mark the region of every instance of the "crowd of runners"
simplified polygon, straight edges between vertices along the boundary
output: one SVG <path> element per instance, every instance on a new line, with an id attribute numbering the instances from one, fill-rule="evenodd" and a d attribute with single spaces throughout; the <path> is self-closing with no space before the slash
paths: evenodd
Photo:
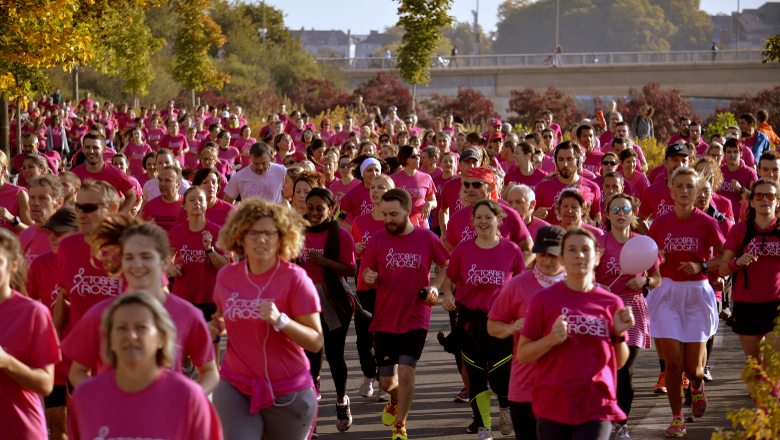
<path id="1" fill-rule="evenodd" d="M 323 119 L 317 128 L 308 114 L 280 107 L 261 127 L 250 127 L 241 108 L 202 106 L 187 110 L 170 100 L 163 109 L 93 102 L 88 92 L 81 102 L 62 101 L 59 93 L 11 110 L 12 134 L 20 115 L 21 145 L 11 136 L 12 158 L 0 152 L 0 344 L 0 436 L 11 439 L 317 439 L 317 411 L 335 404 L 337 431 L 352 427 L 351 406 L 368 397 L 387 402 L 375 421 L 377 438 L 408 439 L 406 422 L 413 407 L 416 369 L 424 349 L 449 351 L 464 383 L 455 401 L 470 403 L 474 417 L 462 420 L 463 430 L 482 440 L 513 435 L 518 439 L 630 439 L 634 366 L 640 351 L 656 347 L 660 369 L 654 392 L 668 395 L 670 421 L 667 438 L 686 434 L 684 416 L 704 417 L 708 406 L 704 385 L 718 374 L 707 365 L 721 319 L 737 333 L 746 356 L 760 358 L 759 344 L 772 333 L 780 302 L 780 154 L 765 111 L 739 115 L 739 123 L 724 134 L 705 135 L 702 123 L 679 114 L 679 130 L 663 148 L 663 163 L 651 169 L 637 139 L 653 136 L 653 109 L 646 105 L 632 122 L 613 109 L 601 118 L 557 124 L 551 111 L 541 113 L 529 133 L 494 118 L 482 132 L 447 114 L 421 129 L 414 114 L 401 119 L 396 108 L 366 107 L 359 98 L 342 121 Z M 345 352 L 357 350 L 363 379 L 357 395 L 348 396 Z M 433 306 L 449 312 L 451 331 L 426 347 Z M 336 402 L 319 401 L 322 380 L 335 384 Z M 351 324 L 356 332 L 356 347 L 345 343 Z M 491 420 L 492 392 L 500 417 Z M 330 377 L 320 374 L 327 359 Z"/>

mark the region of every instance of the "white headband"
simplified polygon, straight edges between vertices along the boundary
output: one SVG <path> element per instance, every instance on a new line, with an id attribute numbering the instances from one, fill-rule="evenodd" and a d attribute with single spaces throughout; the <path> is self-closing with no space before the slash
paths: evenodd
<path id="1" fill-rule="evenodd" d="M 360 171 L 361 177 L 368 166 L 375 164 L 379 167 L 381 172 L 381 163 L 377 159 L 370 157 L 363 161 L 360 167 Z"/>

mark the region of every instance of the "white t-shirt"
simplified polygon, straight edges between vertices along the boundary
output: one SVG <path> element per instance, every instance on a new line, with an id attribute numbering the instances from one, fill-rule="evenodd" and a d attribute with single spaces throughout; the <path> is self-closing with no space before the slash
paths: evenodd
<path id="1" fill-rule="evenodd" d="M 225 193 L 235 200 L 240 195 L 243 201 L 253 197 L 258 197 L 270 202 L 277 203 L 282 202 L 282 188 L 286 173 L 286 169 L 282 164 L 271 163 L 268 171 L 262 175 L 255 174 L 250 167 L 239 170 L 230 181 L 225 189 Z"/>
<path id="2" fill-rule="evenodd" d="M 159 183 L 157 177 L 148 181 L 144 184 L 143 191 L 143 197 L 145 200 L 149 201 L 161 195 L 159 188 Z M 183 179 L 180 187 L 178 193 L 183 196 L 187 189 L 191 187 L 190 183 L 187 180 Z"/>

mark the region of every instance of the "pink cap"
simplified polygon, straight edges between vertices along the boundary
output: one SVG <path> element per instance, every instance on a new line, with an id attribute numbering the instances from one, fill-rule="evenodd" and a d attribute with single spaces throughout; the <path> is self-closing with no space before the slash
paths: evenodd
<path id="1" fill-rule="evenodd" d="M 491 126 L 502 126 L 502 124 L 501 120 L 497 119 L 492 119 L 489 124 Z"/>
<path id="2" fill-rule="evenodd" d="M 53 150 L 46 152 L 46 156 L 57 160 L 61 160 L 61 156 L 60 155 L 57 151 Z"/>

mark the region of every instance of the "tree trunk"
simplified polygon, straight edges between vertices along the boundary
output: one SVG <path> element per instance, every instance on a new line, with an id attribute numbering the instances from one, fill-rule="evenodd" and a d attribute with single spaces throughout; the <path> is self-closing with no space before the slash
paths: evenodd
<path id="1" fill-rule="evenodd" d="M 16 152 L 13 154 L 18 154 L 22 152 L 21 116 L 22 108 L 21 109 L 22 103 L 22 98 L 20 95 L 17 99 L 16 104 L 17 111 L 16 112 L 16 122 L 17 122 L 15 131 L 16 145 L 17 145 Z M 13 158 L 9 156 L 9 162 Z"/>
<path id="2" fill-rule="evenodd" d="M 191 109 L 193 109 L 193 112 L 196 107 L 196 100 L 195 91 L 193 88 L 191 91 Z"/>
<path id="3" fill-rule="evenodd" d="M 10 154 L 9 124 L 8 115 L 8 103 L 6 94 L 4 92 L 0 94 L 0 150 L 5 153 L 10 162 L 11 155 Z"/>
<path id="4" fill-rule="evenodd" d="M 75 65 L 72 70 L 72 84 L 73 94 L 72 107 L 77 107 L 79 100 L 79 84 L 78 65 Z"/>
<path id="5" fill-rule="evenodd" d="M 413 90 L 411 103 L 410 114 L 416 114 L 415 110 L 416 106 L 416 84 L 413 84 Z"/>

